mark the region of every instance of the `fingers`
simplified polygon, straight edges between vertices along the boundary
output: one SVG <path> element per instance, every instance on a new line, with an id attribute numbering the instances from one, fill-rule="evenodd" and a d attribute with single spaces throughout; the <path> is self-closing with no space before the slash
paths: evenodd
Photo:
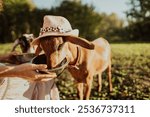
<path id="1" fill-rule="evenodd" d="M 40 65 L 33 65 L 33 68 L 39 70 L 46 70 L 47 66 L 48 65 L 42 64 L 38 64 Z"/>
<path id="2" fill-rule="evenodd" d="M 27 72 L 28 70 L 28 74 L 26 74 L 26 77 L 30 78 L 27 80 L 36 81 L 43 81 L 43 78 L 46 82 L 46 80 L 50 80 L 57 77 L 56 73 L 52 72 L 48 72 L 47 68 L 46 70 L 47 66 L 48 65 L 42 64 L 37 65 L 35 64 L 31 64 L 27 63 L 29 64 L 25 64 L 22 66 Z"/>
<path id="3" fill-rule="evenodd" d="M 36 75 L 36 81 L 40 81 L 38 80 L 43 81 L 47 81 L 57 77 L 58 76 L 54 73 L 49 73 L 51 74 L 42 74 Z"/>
<path id="4" fill-rule="evenodd" d="M 31 81 L 46 81 L 51 80 L 57 77 L 56 73 L 42 74 L 39 73 L 34 71 L 35 72 L 33 72 L 30 74 L 25 74 L 27 75 L 22 78 L 26 78 L 24 79 Z"/>
<path id="5" fill-rule="evenodd" d="M 57 77 L 56 73 L 51 73 L 49 74 L 41 74 L 37 75 L 37 78 L 53 78 Z"/>

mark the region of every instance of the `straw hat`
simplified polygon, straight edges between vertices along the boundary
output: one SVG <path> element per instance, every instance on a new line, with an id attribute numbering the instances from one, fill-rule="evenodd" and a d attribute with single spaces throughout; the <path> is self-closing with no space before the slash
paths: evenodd
<path id="1" fill-rule="evenodd" d="M 75 38 L 81 38 L 77 36 L 79 35 L 79 30 L 77 29 L 72 29 L 71 25 L 67 19 L 61 16 L 55 16 L 48 15 L 44 16 L 44 19 L 43 26 L 40 31 L 39 37 L 38 37 L 34 40 L 32 44 L 35 45 L 38 43 L 39 39 L 47 36 L 69 36 Z"/>
<path id="2" fill-rule="evenodd" d="M 45 16 L 44 17 L 44 21 L 43 26 L 40 31 L 39 37 L 37 37 L 37 38 L 33 40 L 32 45 L 38 45 L 39 43 L 41 38 L 49 36 L 66 36 L 66 40 L 71 42 L 72 43 L 76 44 L 88 49 L 94 49 L 94 47 L 93 43 L 90 42 L 83 38 L 79 37 L 78 38 L 79 32 L 79 30 L 77 29 L 72 29 L 71 25 L 67 19 L 61 16 L 55 16 L 47 15 Z"/>

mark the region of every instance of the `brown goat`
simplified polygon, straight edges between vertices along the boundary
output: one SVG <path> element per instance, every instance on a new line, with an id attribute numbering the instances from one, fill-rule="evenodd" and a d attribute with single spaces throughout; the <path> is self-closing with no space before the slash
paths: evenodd
<path id="1" fill-rule="evenodd" d="M 84 99 L 89 99 L 91 91 L 91 89 L 93 78 L 94 75 L 98 74 L 98 83 L 99 87 L 98 90 L 101 91 L 102 81 L 102 72 L 108 68 L 108 70 L 109 90 L 112 91 L 111 74 L 111 51 L 109 43 L 104 39 L 103 38 L 99 38 L 91 42 L 89 42 L 85 40 L 75 39 L 71 39 L 71 37 L 64 36 L 62 37 L 56 37 L 46 36 L 48 37 L 41 38 L 37 45 L 38 45 L 36 52 L 37 56 L 43 49 L 45 53 L 47 58 L 47 64 L 49 68 L 53 68 L 57 67 L 57 65 L 61 63 L 61 61 L 65 59 L 66 57 L 69 62 L 68 69 L 69 71 L 77 82 L 78 95 L 81 100 Z"/>

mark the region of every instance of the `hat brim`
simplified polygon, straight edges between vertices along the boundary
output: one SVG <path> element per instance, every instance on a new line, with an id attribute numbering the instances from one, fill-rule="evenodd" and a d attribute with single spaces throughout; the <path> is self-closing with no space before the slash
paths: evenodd
<path id="1" fill-rule="evenodd" d="M 47 32 L 42 35 L 41 35 L 32 41 L 32 45 L 38 45 L 40 40 L 41 39 L 45 37 L 54 36 L 66 36 L 74 38 L 83 39 L 80 37 L 78 37 L 79 33 L 79 30 L 77 29 L 76 29 L 72 30 L 72 31 L 68 33 L 64 33 L 52 32 Z"/>
<path id="2" fill-rule="evenodd" d="M 74 32 L 74 34 L 72 33 L 73 34 L 69 33 L 64 33 L 66 34 L 62 33 L 55 32 L 51 33 L 44 33 L 44 35 L 42 35 L 35 39 L 34 40 L 32 43 L 32 45 L 39 45 L 41 39 L 45 37 L 54 36 L 68 37 L 65 39 L 73 43 L 81 46 L 88 49 L 94 49 L 94 44 L 90 42 L 83 38 L 79 37 L 78 37 L 77 33 L 76 36 Z"/>
<path id="3" fill-rule="evenodd" d="M 40 41 L 40 39 L 45 37 L 52 36 L 60 36 L 64 37 L 62 36 L 66 37 L 64 36 L 73 38 L 78 39 L 85 39 L 80 37 L 69 35 L 46 35 L 44 36 L 43 36 L 39 38 L 39 37 L 35 39 L 34 40 L 31 44 L 34 45 L 38 45 Z"/>

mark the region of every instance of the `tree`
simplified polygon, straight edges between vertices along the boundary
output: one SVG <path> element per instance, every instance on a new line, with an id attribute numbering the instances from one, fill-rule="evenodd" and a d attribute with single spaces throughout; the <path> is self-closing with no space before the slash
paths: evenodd
<path id="1" fill-rule="evenodd" d="M 86 4 L 85 5 L 81 4 L 81 2 L 80 0 L 78 1 L 64 1 L 60 4 L 61 5 L 55 8 L 52 8 L 51 11 L 53 15 L 60 15 L 65 17 L 70 21 L 73 28 L 75 28 L 79 29 L 80 33 L 80 36 L 85 38 L 89 40 L 92 40 L 100 36 L 99 33 L 98 29 L 101 21 L 102 19 L 101 15 L 94 11 L 94 7 L 92 5 L 90 6 Z"/>
<path id="2" fill-rule="evenodd" d="M 100 24 L 99 30 L 99 34 L 103 37 L 104 37 L 109 40 L 112 41 L 118 41 L 122 40 L 121 33 L 122 35 L 123 30 L 121 30 L 125 27 L 123 27 L 124 21 L 118 18 L 118 16 L 114 13 L 110 13 L 112 14 L 108 15 L 104 13 L 102 15 L 102 20 Z"/>
<path id="3" fill-rule="evenodd" d="M 3 2 L 4 1 L 0 0 L 0 13 L 3 9 Z"/>
<path id="4" fill-rule="evenodd" d="M 9 42 L 14 40 L 18 37 L 24 33 L 32 33 L 37 37 L 39 34 L 40 28 L 42 27 L 43 19 L 44 15 L 58 15 L 63 16 L 67 18 L 71 24 L 73 29 L 79 29 L 80 33 L 80 36 L 89 40 L 93 40 L 102 36 L 107 39 L 110 40 L 116 40 L 120 39 L 120 34 L 123 23 L 123 21 L 118 18 L 115 14 L 108 15 L 96 12 L 93 5 L 83 4 L 82 5 L 81 0 L 71 0 L 65 1 L 67 0 L 61 0 L 60 6 L 51 8 L 52 9 L 41 9 L 35 8 L 32 4 L 31 0 L 5 0 L 3 4 L 4 8 L 0 15 L 0 42 Z"/>
<path id="5" fill-rule="evenodd" d="M 130 33 L 128 34 L 130 34 L 130 38 L 133 40 L 148 41 L 150 41 L 150 14 L 150 0 L 130 0 L 131 9 L 130 10 L 126 12 L 129 22 L 129 26 L 128 29 Z"/>
<path id="6" fill-rule="evenodd" d="M 29 33 L 30 31 L 30 26 L 28 22 L 28 21 L 30 18 L 30 12 L 34 9 L 34 5 L 32 5 L 30 4 L 32 3 L 27 0 L 21 1 L 23 0 L 5 0 L 3 3 L 3 10 L 0 15 L 0 35 L 1 39 L 0 41 L 3 42 L 7 42 L 11 41 L 15 39 L 20 35 L 23 33 Z"/>

